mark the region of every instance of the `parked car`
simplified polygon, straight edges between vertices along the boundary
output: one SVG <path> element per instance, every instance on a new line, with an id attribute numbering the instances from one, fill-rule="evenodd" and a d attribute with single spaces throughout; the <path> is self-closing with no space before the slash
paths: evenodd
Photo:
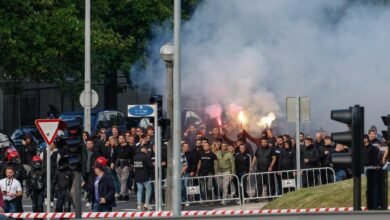
<path id="1" fill-rule="evenodd" d="M 26 133 L 27 134 L 28 133 L 32 135 L 33 140 L 32 141 L 36 143 L 39 148 L 39 150 L 46 148 L 46 144 L 44 140 L 38 130 L 35 126 L 24 126 L 19 128 L 18 128 L 12 133 L 11 138 L 14 144 L 14 146 L 17 150 L 22 145 L 22 141 Z"/>
<path id="2" fill-rule="evenodd" d="M 9 136 L 3 133 L 0 133 L 0 149 L 5 148 L 9 148 L 7 147 L 13 146 L 12 140 L 8 137 Z"/>
<path id="3" fill-rule="evenodd" d="M 92 111 L 91 114 L 91 132 L 92 134 L 96 134 L 100 128 L 105 128 L 108 134 L 111 134 L 111 129 L 114 125 L 118 126 L 119 130 L 119 132 L 123 133 L 126 132 L 127 127 L 126 126 L 126 121 L 124 116 L 121 112 L 114 110 L 104 110 L 102 111 Z M 67 113 L 62 113 L 59 118 L 63 120 L 79 118 L 83 121 L 84 119 L 84 113 L 82 112 L 65 112 Z"/>

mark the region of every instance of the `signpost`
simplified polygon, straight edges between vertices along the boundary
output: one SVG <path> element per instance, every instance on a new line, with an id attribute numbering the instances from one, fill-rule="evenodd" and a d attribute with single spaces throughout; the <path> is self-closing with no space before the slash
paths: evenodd
<path id="1" fill-rule="evenodd" d="M 287 97 L 286 102 L 287 121 L 290 122 L 295 122 L 296 124 L 296 166 L 298 179 L 297 182 L 297 189 L 301 189 L 301 173 L 300 160 L 301 162 L 300 153 L 300 145 L 301 145 L 299 137 L 300 135 L 300 122 L 309 122 L 311 114 L 310 113 L 310 105 L 311 107 L 310 101 L 311 101 L 309 97 Z"/>
<path id="2" fill-rule="evenodd" d="M 156 211 L 161 211 L 162 209 L 162 195 L 161 191 L 162 187 L 161 182 L 161 155 L 160 126 L 158 126 L 157 104 L 153 104 L 155 105 L 128 105 L 128 117 L 154 117 L 155 143 L 155 191 Z"/>
<path id="3" fill-rule="evenodd" d="M 91 109 L 96 107 L 98 103 L 99 100 L 97 92 L 95 90 L 91 89 L 91 95 L 90 93 L 91 99 L 90 97 L 91 105 Z M 85 108 L 87 105 L 88 101 L 86 100 L 88 96 L 88 93 L 84 90 L 83 90 L 80 95 L 79 100 L 82 107 Z"/>
<path id="4" fill-rule="evenodd" d="M 50 211 L 51 195 L 50 191 L 51 181 L 51 174 L 50 155 L 50 151 L 49 144 L 50 146 L 53 142 L 56 136 L 60 126 L 61 120 L 59 119 L 37 119 L 36 121 L 35 119 L 35 124 L 46 143 L 46 154 L 47 152 L 46 161 L 46 174 L 47 178 L 46 187 L 47 188 L 46 203 L 47 209 L 46 211 L 49 215 Z"/>

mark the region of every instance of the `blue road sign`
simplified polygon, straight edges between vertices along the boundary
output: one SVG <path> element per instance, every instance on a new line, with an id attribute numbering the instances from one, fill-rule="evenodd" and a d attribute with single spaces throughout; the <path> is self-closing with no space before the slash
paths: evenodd
<path id="1" fill-rule="evenodd" d="M 128 105 L 128 117 L 153 117 L 154 115 L 154 110 L 153 105 Z"/>

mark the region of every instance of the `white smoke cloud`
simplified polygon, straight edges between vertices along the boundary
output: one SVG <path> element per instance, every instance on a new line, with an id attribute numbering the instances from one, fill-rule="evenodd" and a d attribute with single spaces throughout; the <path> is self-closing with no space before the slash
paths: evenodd
<path id="1" fill-rule="evenodd" d="M 257 121 L 271 111 L 276 112 L 276 116 L 282 121 L 285 113 L 285 98 L 289 96 L 309 96 L 312 100 L 312 122 L 306 127 L 312 131 L 321 127 L 330 130 L 340 125 L 330 120 L 330 111 L 358 104 L 365 106 L 366 130 L 372 123 L 383 128 L 380 116 L 389 113 L 390 105 L 386 95 L 390 92 L 389 56 L 390 46 L 390 29 L 387 24 L 390 19 L 390 5 L 352 4 L 345 0 L 210 0 L 200 5 L 190 21 L 183 24 L 182 43 L 182 85 L 184 93 L 204 97 L 211 102 L 217 101 L 225 107 L 232 103 L 239 105 Z M 165 71 L 163 63 L 159 57 L 159 48 L 171 38 L 171 33 L 165 34 L 159 33 L 151 43 L 146 70 L 132 69 L 132 78 L 137 85 L 148 85 L 163 92 Z"/>

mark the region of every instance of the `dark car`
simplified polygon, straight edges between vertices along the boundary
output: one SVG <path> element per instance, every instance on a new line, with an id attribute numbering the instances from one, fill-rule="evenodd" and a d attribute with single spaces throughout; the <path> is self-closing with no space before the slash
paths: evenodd
<path id="1" fill-rule="evenodd" d="M 114 110 L 103 110 L 101 111 L 92 111 L 91 114 L 91 132 L 92 134 L 96 134 L 100 128 L 105 128 L 108 134 L 110 135 L 111 133 L 111 129 L 114 125 L 118 126 L 120 134 L 121 133 L 125 133 L 127 128 L 126 125 L 126 121 L 124 116 L 121 112 Z M 62 113 L 59 118 L 63 120 L 72 119 L 78 118 L 83 121 L 84 116 L 84 112 L 65 112 L 67 113 Z"/>

